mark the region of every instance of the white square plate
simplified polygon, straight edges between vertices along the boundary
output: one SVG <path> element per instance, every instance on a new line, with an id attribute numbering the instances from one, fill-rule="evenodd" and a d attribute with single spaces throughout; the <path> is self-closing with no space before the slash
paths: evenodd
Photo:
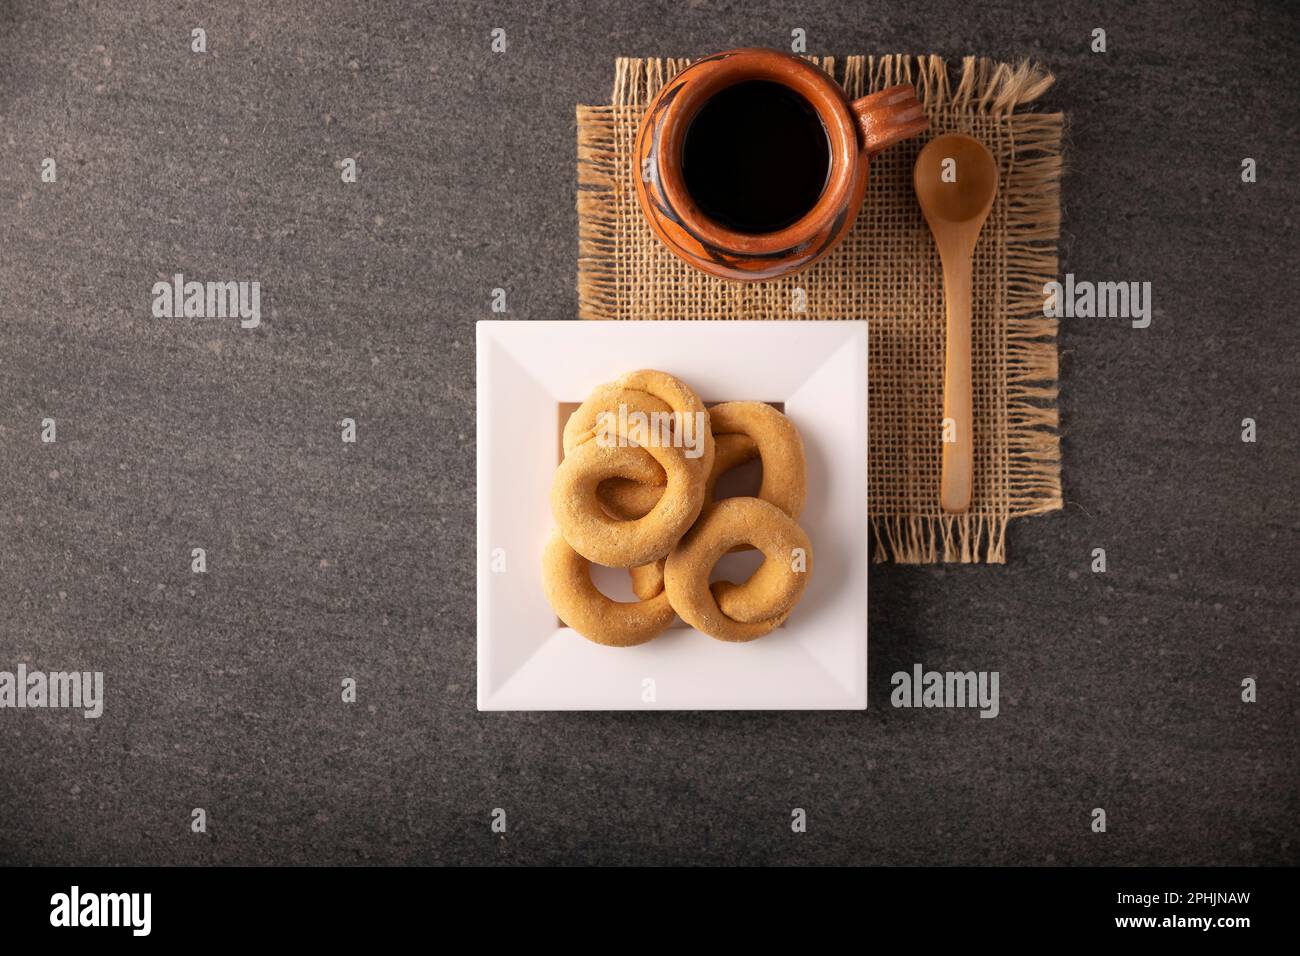
<path id="1" fill-rule="evenodd" d="M 867 322 L 697 321 L 693 322 L 485 321 L 477 324 L 477 606 L 478 706 L 480 710 L 717 710 L 864 709 L 867 701 Z M 745 645 L 720 642 L 682 625 L 637 648 L 611 648 L 593 644 L 559 622 L 543 593 L 540 555 L 553 524 L 548 493 L 558 460 L 562 405 L 580 403 L 598 385 L 637 368 L 658 368 L 684 380 L 707 402 L 758 400 L 781 404 L 802 435 L 807 458 L 808 502 L 799 520 L 813 544 L 813 572 L 803 598 L 781 629 Z"/>

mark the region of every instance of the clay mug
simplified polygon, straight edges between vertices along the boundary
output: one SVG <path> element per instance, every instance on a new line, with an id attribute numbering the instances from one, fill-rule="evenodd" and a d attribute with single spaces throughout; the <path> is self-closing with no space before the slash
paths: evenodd
<path id="1" fill-rule="evenodd" d="M 701 271 L 733 281 L 766 280 L 803 269 L 827 253 L 851 227 L 866 191 L 870 158 L 892 144 L 925 132 L 930 124 L 910 84 L 897 85 L 852 102 L 830 75 L 800 57 L 766 49 L 737 49 L 698 60 L 662 87 L 644 114 L 635 143 L 637 197 L 653 231 L 674 254 Z M 716 214 L 711 190 L 733 209 L 750 201 L 774 212 L 769 227 L 741 224 Z M 791 140 L 802 140 L 801 109 L 813 129 L 819 121 L 825 140 L 820 146 L 809 139 L 813 152 L 791 147 Z M 824 182 L 808 180 L 821 176 L 818 162 L 825 162 Z M 757 167 L 767 179 L 752 175 Z"/>

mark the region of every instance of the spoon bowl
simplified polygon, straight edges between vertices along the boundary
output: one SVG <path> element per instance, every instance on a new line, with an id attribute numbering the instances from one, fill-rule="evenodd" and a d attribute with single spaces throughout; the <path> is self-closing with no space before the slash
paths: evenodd
<path id="1" fill-rule="evenodd" d="M 914 171 L 914 188 L 925 216 L 933 231 L 935 222 L 952 225 L 964 224 L 974 228 L 977 234 L 987 217 L 997 192 L 998 168 L 990 151 L 978 140 L 963 134 L 950 134 L 935 138 L 919 152 Z"/>

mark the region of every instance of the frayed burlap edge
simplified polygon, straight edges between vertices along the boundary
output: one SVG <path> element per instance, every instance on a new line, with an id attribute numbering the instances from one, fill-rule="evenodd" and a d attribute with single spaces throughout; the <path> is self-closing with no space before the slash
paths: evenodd
<path id="1" fill-rule="evenodd" d="M 956 516 L 940 514 L 870 514 L 875 560 L 901 563 L 970 562 L 1004 563 L 1007 520 L 1061 509 L 1059 421 L 1055 403 L 1058 395 L 1057 321 L 1042 317 L 1042 288 L 1056 277 L 1060 216 L 1061 134 L 1063 117 L 1059 114 L 1019 114 L 1011 123 L 1014 146 L 1007 182 L 1006 294 L 1007 298 L 1007 485 L 995 509 Z M 616 315 L 616 265 L 610 255 L 616 226 L 614 133 L 617 109 L 644 107 L 664 83 L 692 61 L 682 58 L 617 58 L 610 106 L 578 106 L 579 318 L 604 319 Z M 1018 108 L 1039 98 L 1054 82 L 1053 75 L 1026 61 L 1016 65 L 967 56 L 954 68 L 941 56 L 886 55 L 881 57 L 863 56 L 808 58 L 838 80 L 855 97 L 901 82 L 913 83 L 926 109 L 1010 117 Z"/>

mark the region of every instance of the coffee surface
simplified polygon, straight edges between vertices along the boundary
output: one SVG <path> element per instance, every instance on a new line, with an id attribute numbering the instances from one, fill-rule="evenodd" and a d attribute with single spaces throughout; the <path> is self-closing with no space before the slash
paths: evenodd
<path id="1" fill-rule="evenodd" d="M 796 223 L 814 206 L 826 186 L 830 163 L 830 143 L 820 117 L 802 96 L 780 83 L 754 80 L 724 88 L 704 104 L 689 126 L 683 143 L 682 170 L 687 189 L 703 214 L 732 230 L 764 234 Z"/>

